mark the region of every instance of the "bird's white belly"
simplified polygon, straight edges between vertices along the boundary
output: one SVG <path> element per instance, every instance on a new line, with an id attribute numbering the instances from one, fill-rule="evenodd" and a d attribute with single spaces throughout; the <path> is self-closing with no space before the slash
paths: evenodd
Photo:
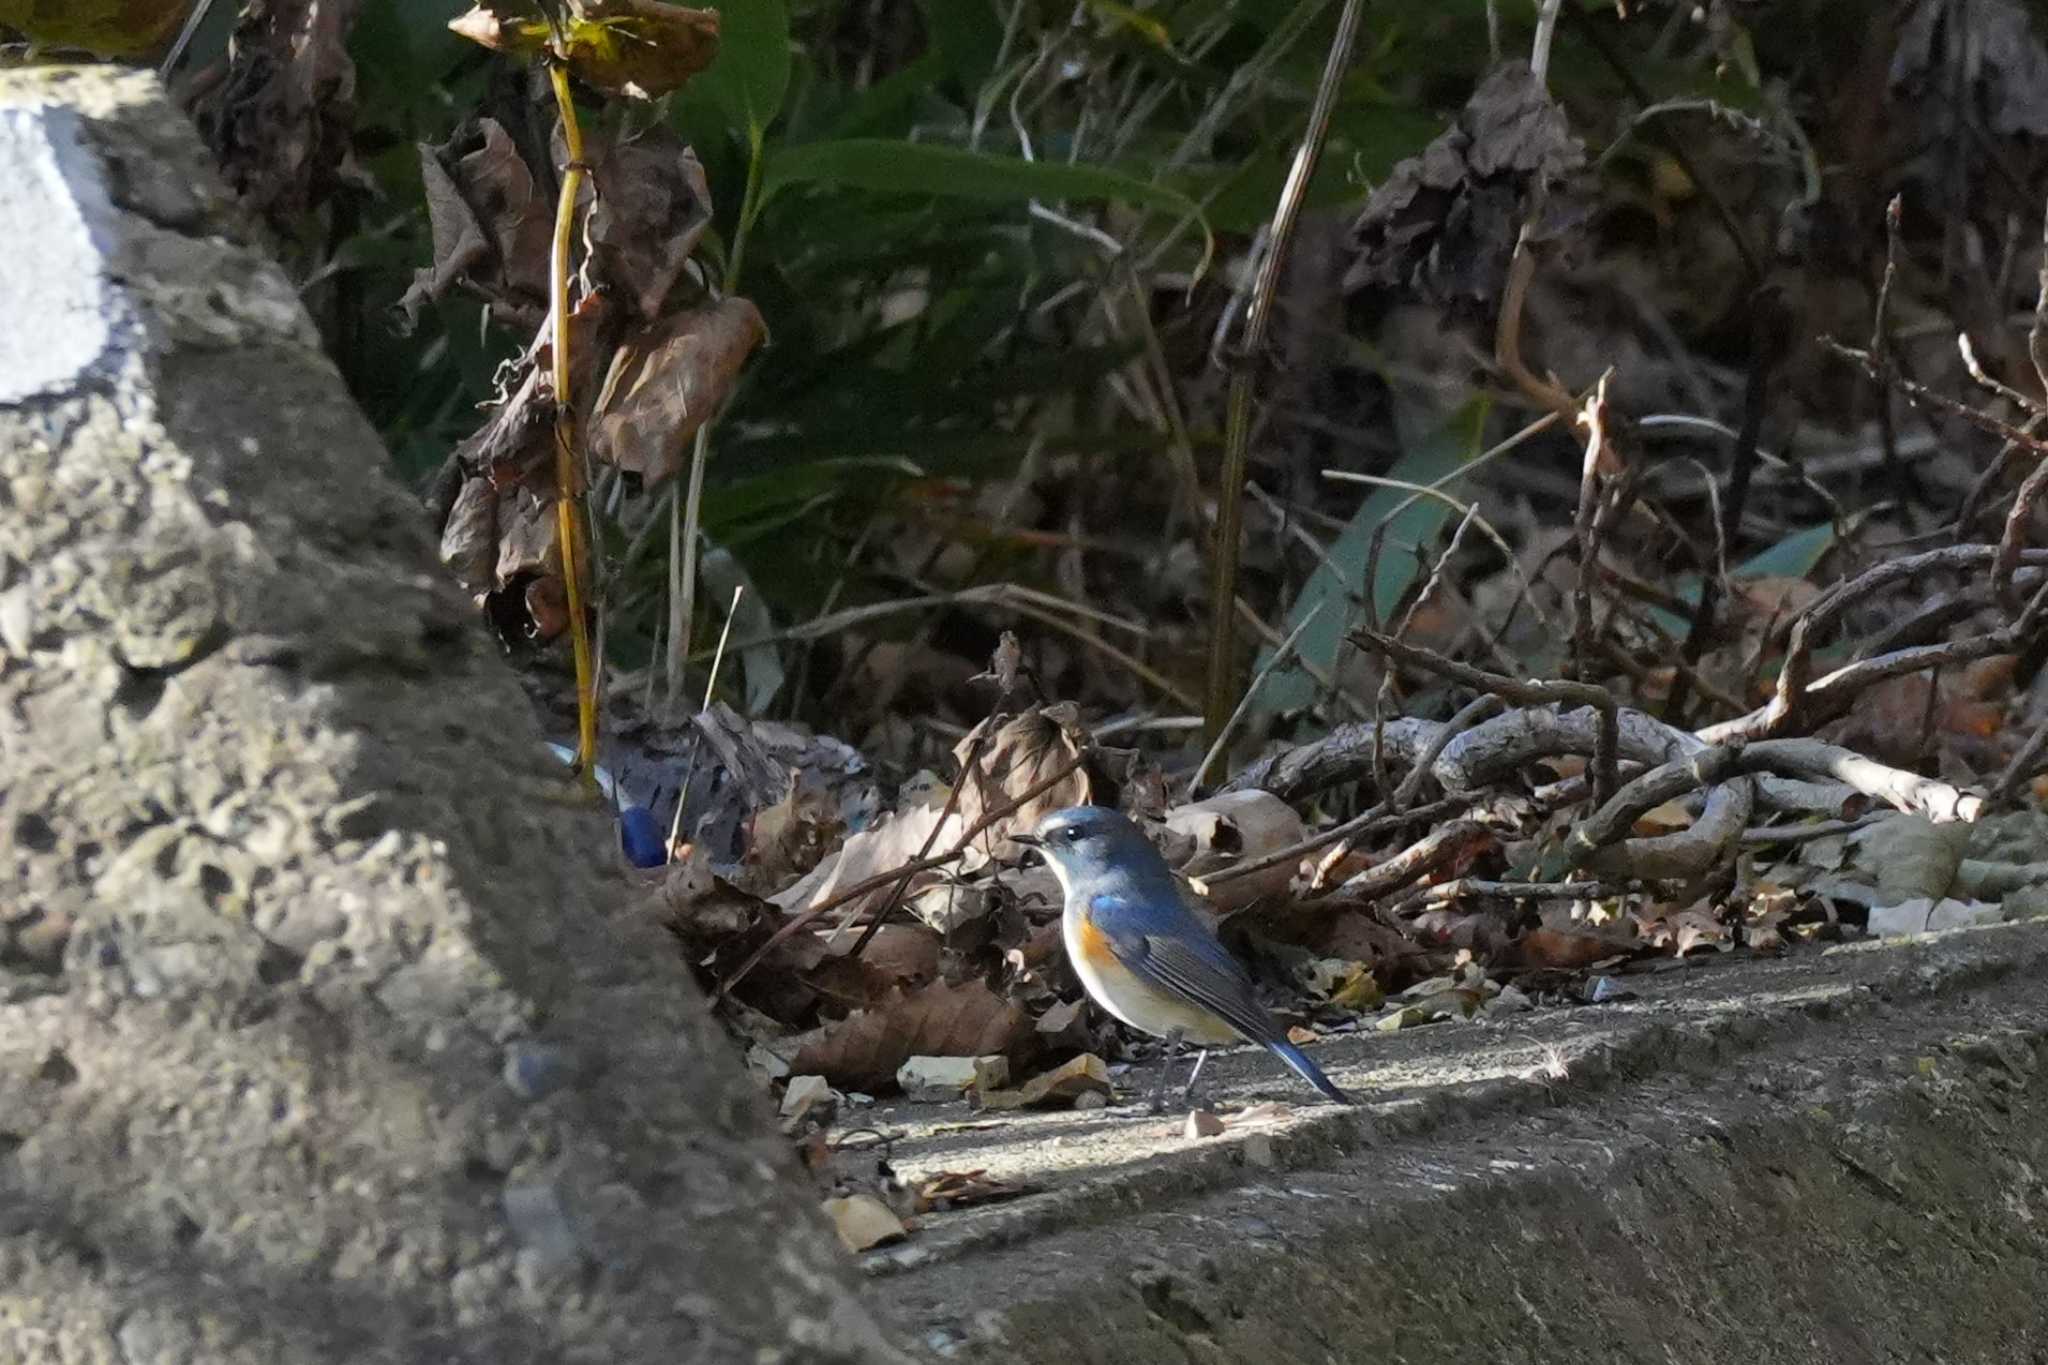
<path id="1" fill-rule="evenodd" d="M 1217 1044 L 1237 1041 L 1236 1031 L 1210 1012 L 1180 1001 L 1149 986 L 1127 970 L 1100 971 L 1081 946 L 1079 916 L 1070 910 L 1063 917 L 1063 937 L 1068 957 L 1089 995 L 1123 1022 L 1154 1037 L 1179 1032 L 1191 1042 Z"/>

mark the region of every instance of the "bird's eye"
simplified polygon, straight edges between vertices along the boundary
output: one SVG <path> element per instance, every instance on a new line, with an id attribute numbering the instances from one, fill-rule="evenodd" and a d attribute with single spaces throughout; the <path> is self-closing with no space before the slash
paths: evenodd
<path id="1" fill-rule="evenodd" d="M 1069 842 L 1081 842 L 1086 836 L 1086 832 L 1081 826 L 1073 825 L 1065 828 L 1062 832 L 1062 837 Z"/>

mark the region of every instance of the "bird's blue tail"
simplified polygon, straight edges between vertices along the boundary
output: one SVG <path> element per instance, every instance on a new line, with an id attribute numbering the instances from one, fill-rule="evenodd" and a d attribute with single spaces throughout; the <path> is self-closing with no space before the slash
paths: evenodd
<path id="1" fill-rule="evenodd" d="M 1345 1093 L 1329 1080 L 1314 1062 L 1296 1046 L 1283 1040 L 1275 1040 L 1264 1043 L 1270 1050 L 1322 1094 L 1338 1104 L 1350 1105 L 1354 1102 Z"/>

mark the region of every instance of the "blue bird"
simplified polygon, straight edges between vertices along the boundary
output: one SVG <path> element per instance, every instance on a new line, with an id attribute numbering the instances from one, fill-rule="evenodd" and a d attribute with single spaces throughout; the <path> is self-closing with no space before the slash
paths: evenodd
<path id="1" fill-rule="evenodd" d="M 607 803 L 613 806 L 619 827 L 622 852 L 632 866 L 645 869 L 663 866 L 668 860 L 667 842 L 664 833 L 646 804 L 628 804 L 623 786 L 602 765 L 593 765 L 593 777 Z M 576 761 L 576 750 L 549 740 L 546 745 L 559 761 L 573 768 Z"/>
<path id="2" fill-rule="evenodd" d="M 1060 881 L 1065 898 L 1063 932 L 1067 953 L 1089 995 L 1120 1020 L 1143 1032 L 1166 1039 L 1169 1056 L 1185 1038 L 1205 1048 L 1186 1084 L 1191 1096 L 1208 1047 L 1243 1039 L 1266 1047 L 1327 1098 L 1341 1104 L 1353 1103 L 1286 1035 L 1258 1001 L 1248 972 L 1185 901 L 1164 858 L 1139 828 L 1116 811 L 1097 807 L 1072 807 L 1046 815 L 1032 834 L 1011 837 L 1039 851 Z M 1163 1072 L 1152 1105 L 1157 1112 L 1166 1087 Z"/>

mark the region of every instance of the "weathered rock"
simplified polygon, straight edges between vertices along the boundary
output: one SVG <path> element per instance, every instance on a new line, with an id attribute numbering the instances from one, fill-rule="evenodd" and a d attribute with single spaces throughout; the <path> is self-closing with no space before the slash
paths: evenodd
<path id="1" fill-rule="evenodd" d="M 815 1206 L 784 1186 L 764 1107 L 655 929 L 601 913 L 602 822 L 569 804 L 514 682 L 435 561 L 432 540 L 327 361 L 288 281 L 252 244 L 184 124 L 147 78 L 93 69 L 0 75 L 0 851 L 0 1360 L 111 1363 L 859 1361 L 894 1359 Z"/>

